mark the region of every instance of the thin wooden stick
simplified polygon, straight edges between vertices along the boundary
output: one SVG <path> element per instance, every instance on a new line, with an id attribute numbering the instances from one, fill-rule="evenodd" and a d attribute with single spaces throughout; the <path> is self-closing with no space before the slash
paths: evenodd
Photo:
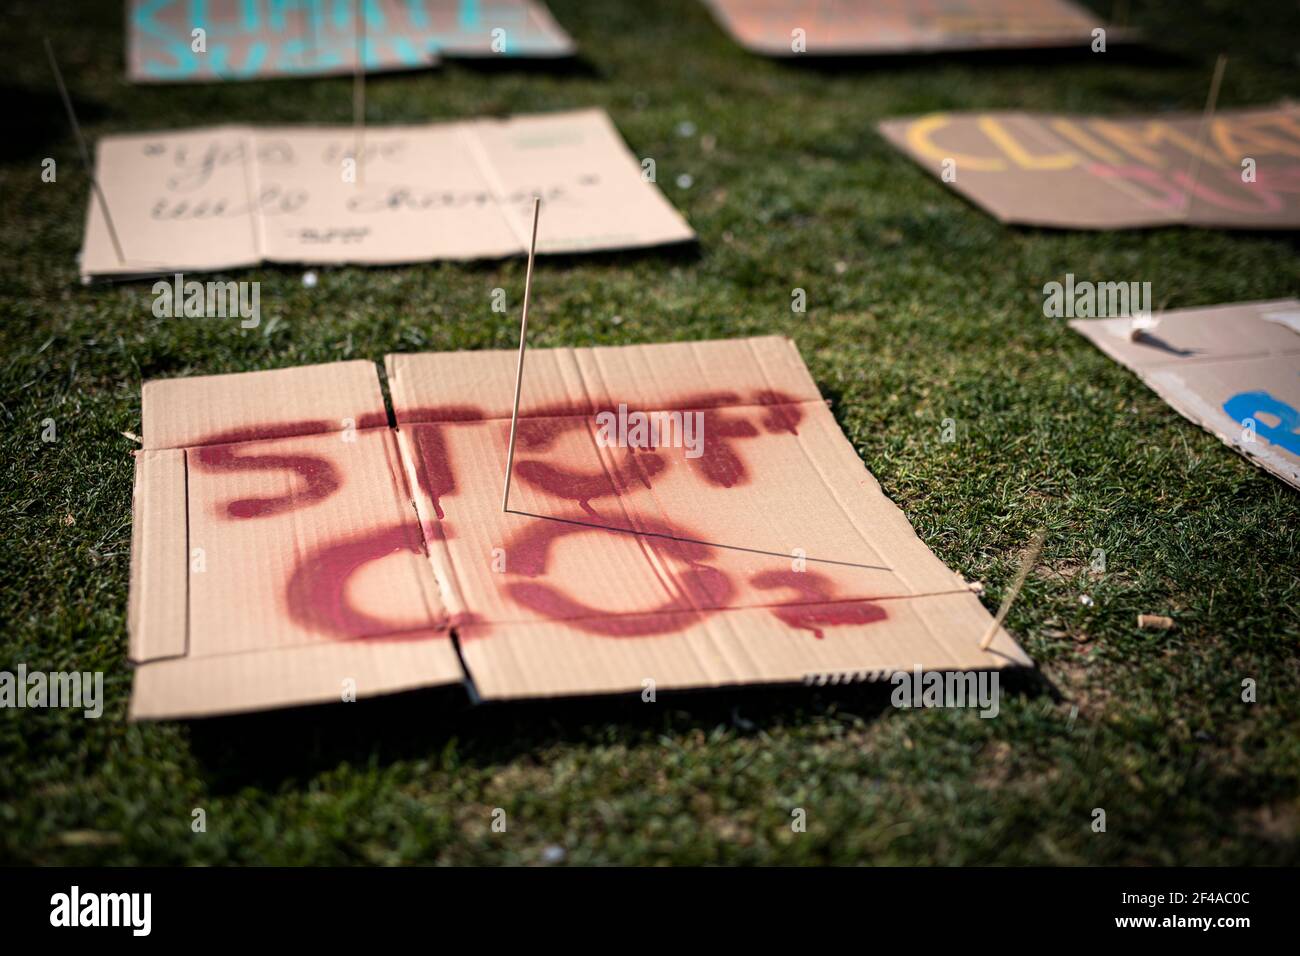
<path id="1" fill-rule="evenodd" d="M 365 103 L 365 58 L 366 33 L 364 7 L 365 0 L 355 0 L 354 13 L 354 30 L 357 40 L 355 59 L 353 100 L 355 141 L 354 150 L 357 167 L 357 185 L 364 183 L 364 151 Z"/>
<path id="2" fill-rule="evenodd" d="M 48 37 L 44 37 L 44 44 L 48 59 L 64 106 L 78 144 L 82 160 L 105 221 L 118 261 L 119 265 L 125 265 L 125 257 L 105 198 L 96 176 L 86 141 L 76 118 L 72 103 Z"/>
<path id="3" fill-rule="evenodd" d="M 1042 548 L 1046 537 L 1046 528 L 1037 532 L 1024 554 L 1016 576 L 998 611 L 997 615 L 979 645 L 981 650 L 987 650 L 996 635 L 1012 604 L 1020 591 Z"/>
<path id="4" fill-rule="evenodd" d="M 540 213 L 540 197 L 535 197 L 533 223 L 527 267 L 522 313 L 516 380 L 514 394 L 502 510 L 508 512 L 508 505 L 515 444 L 518 412 L 520 400 L 526 341 L 528 312 L 536 247 L 537 232 Z"/>
<path id="5" fill-rule="evenodd" d="M 1225 54 L 1220 54 L 1217 60 L 1210 88 L 1197 137 L 1197 148 L 1192 158 L 1192 165 L 1188 176 L 1189 184 L 1184 199 L 1184 218 L 1190 216 L 1194 193 L 1198 178 L 1209 125 L 1214 113 L 1227 61 Z"/>

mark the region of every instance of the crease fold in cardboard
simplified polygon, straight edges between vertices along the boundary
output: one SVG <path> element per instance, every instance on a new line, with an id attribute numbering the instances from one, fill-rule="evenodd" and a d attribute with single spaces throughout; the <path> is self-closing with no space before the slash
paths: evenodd
<path id="1" fill-rule="evenodd" d="M 138 667 L 131 711 L 136 718 L 190 716 L 335 700 L 466 681 L 485 700 L 772 683 L 827 683 L 912 669 L 969 670 L 1030 665 L 1021 648 L 1001 629 L 987 652 L 978 646 L 992 619 L 975 594 L 923 544 L 845 439 L 789 339 L 770 338 L 528 351 L 509 513 L 500 509 L 515 362 L 514 351 L 388 355 L 385 360 L 395 424 L 387 423 L 375 365 L 359 362 L 147 383 L 144 401 L 145 448 L 138 456 L 132 592 L 132 658 Z M 620 409 L 653 415 L 665 426 L 656 448 L 631 438 L 621 447 L 600 423 Z M 677 425 L 689 414 L 702 425 L 700 455 L 690 458 Z M 177 455 L 188 463 L 182 488 Z"/>

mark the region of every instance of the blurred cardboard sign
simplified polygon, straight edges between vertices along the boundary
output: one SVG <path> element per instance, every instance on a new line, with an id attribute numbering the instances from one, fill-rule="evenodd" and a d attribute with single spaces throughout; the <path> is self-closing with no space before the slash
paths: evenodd
<path id="1" fill-rule="evenodd" d="M 128 12 L 128 78 L 137 83 L 203 82 L 354 73 L 360 46 L 366 72 L 425 68 L 436 64 L 441 56 L 484 57 L 493 55 L 534 58 L 571 56 L 576 50 L 571 38 L 555 23 L 541 0 L 319 0 L 291 4 L 278 0 L 132 0 Z"/>
<path id="2" fill-rule="evenodd" d="M 98 202 L 90 201 L 81 264 L 82 276 L 118 276 L 207 271 L 268 262 L 388 264 L 447 259 L 495 258 L 527 252 L 533 195 L 541 195 L 547 208 L 538 235 L 539 253 L 568 253 L 652 246 L 694 239 L 694 232 L 642 171 L 604 111 L 590 110 L 493 120 L 366 129 L 361 137 L 352 127 L 212 127 L 180 132 L 105 137 L 98 143 L 98 178 L 126 260 L 119 262 Z"/>
<path id="3" fill-rule="evenodd" d="M 941 114 L 882 122 L 879 128 L 887 140 L 961 194 L 1005 223 L 1064 228 L 1110 229 L 1184 224 L 1224 228 L 1289 229 L 1300 227 L 1300 106 L 1285 104 L 1270 108 L 1218 111 L 1206 123 L 1202 114 L 1174 114 L 1127 118 L 997 112 Z"/>
<path id="4" fill-rule="evenodd" d="M 1091 12 L 1066 0 L 705 0 L 719 24 L 742 46 L 754 53 L 776 57 L 873 55 L 987 49 L 1079 46 L 1082 50 L 1092 47 L 1093 31 L 1104 27 L 1108 43 L 1131 39 L 1133 32 L 1109 27 Z"/>
<path id="5" fill-rule="evenodd" d="M 516 358 L 508 351 L 387 356 L 386 368 L 397 425 L 386 422 L 376 367 L 360 362 L 147 383 L 143 403 L 145 447 L 137 456 L 131 609 L 131 659 L 137 664 L 131 710 L 135 718 L 194 716 L 330 701 L 465 681 L 481 699 L 563 696 L 767 683 L 821 683 L 882 678 L 896 671 L 988 669 L 1031 664 L 1012 638 L 1000 629 L 987 652 L 978 646 L 993 620 L 969 588 L 919 540 L 901 511 L 883 494 L 837 426 L 789 339 L 760 339 L 529 351 L 509 513 L 500 507 Z M 631 409 L 665 422 L 655 447 L 601 441 L 604 417 Z M 688 415 L 700 425 L 700 455 L 676 440 Z"/>
<path id="6" fill-rule="evenodd" d="M 1113 359 L 1128 367 L 1180 414 L 1209 431 L 1251 461 L 1295 487 L 1300 488 L 1300 300 L 1293 299 L 1170 311 L 1160 316 L 1158 324 L 1134 337 L 1130 318 L 1073 320 L 1070 325 Z"/>

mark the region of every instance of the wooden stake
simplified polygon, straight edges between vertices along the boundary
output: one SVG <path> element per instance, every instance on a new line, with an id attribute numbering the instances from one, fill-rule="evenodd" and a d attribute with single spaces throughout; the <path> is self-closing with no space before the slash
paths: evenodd
<path id="1" fill-rule="evenodd" d="M 979 645 L 981 650 L 987 650 L 996 635 L 1012 604 L 1021 589 L 1043 546 L 1046 536 L 1046 529 L 1041 529 L 1034 537 L 1022 558 L 1021 564 L 1008 592 L 1005 597 L 994 620 Z"/>
<path id="2" fill-rule="evenodd" d="M 502 510 L 507 512 L 515 445 L 518 411 L 520 400 L 526 341 L 528 311 L 536 247 L 536 241 L 540 210 L 541 197 L 535 197 L 533 224 L 526 273 L 516 379 L 514 394 Z"/>
<path id="3" fill-rule="evenodd" d="M 354 148 L 354 156 L 357 166 L 357 186 L 364 183 L 364 145 L 365 107 L 365 57 L 366 35 L 364 7 L 365 0 L 354 0 L 354 31 L 357 41 L 355 57 L 353 98 L 355 139 Z"/>
<path id="4" fill-rule="evenodd" d="M 1214 113 L 1227 61 L 1225 54 L 1220 54 L 1217 60 L 1207 100 L 1198 132 L 1197 141 L 1197 148 L 1192 158 L 1192 166 L 1188 177 L 1189 183 L 1184 199 L 1184 218 L 1190 216 L 1191 207 L 1198 178 L 1209 125 Z"/>
<path id="5" fill-rule="evenodd" d="M 45 37 L 44 42 L 45 50 L 62 100 L 76 139 L 84 166 L 103 216 L 120 266 L 125 264 L 125 257 L 102 190 L 96 177 L 87 144 L 76 117 L 69 94 L 59 68 L 49 38 Z"/>

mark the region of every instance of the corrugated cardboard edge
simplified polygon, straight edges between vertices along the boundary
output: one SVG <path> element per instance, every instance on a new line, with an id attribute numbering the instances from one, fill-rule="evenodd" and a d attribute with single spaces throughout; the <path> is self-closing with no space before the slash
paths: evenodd
<path id="1" fill-rule="evenodd" d="M 135 663 L 186 655 L 188 642 L 188 534 L 186 453 L 183 449 L 145 450 L 136 453 L 133 501 L 132 556 L 128 610 L 129 660 Z"/>
<path id="2" fill-rule="evenodd" d="M 408 640 L 375 642 L 364 640 L 336 642 L 199 658 L 173 658 L 153 662 L 135 669 L 130 712 L 130 720 L 175 719 L 214 716 L 343 701 L 344 680 L 355 681 L 356 700 L 422 688 L 461 685 L 464 678 L 448 633 L 428 631 L 423 637 L 411 633 Z"/>
<path id="3" fill-rule="evenodd" d="M 953 672 L 984 671 L 1033 667 L 1033 662 L 1001 628 L 991 649 L 985 653 L 974 640 L 955 650 L 945 642 L 934 641 L 943 648 L 942 658 L 900 649 L 897 640 L 886 632 L 871 633 L 880 626 L 834 628 L 837 639 L 861 642 L 848 656 L 777 619 L 766 607 L 746 607 L 704 612 L 674 612 L 666 616 L 682 620 L 684 630 L 672 638 L 598 638 L 600 645 L 557 640 L 574 634 L 568 624 L 545 621 L 459 627 L 461 653 L 481 700 L 494 700 L 578 697 L 643 691 L 650 679 L 660 691 L 752 686 L 844 684 L 872 680 L 915 669 Z M 975 595 L 968 591 L 882 601 L 883 606 L 907 605 L 933 637 L 943 626 L 963 619 L 968 630 L 975 621 L 991 623 L 992 617 Z M 538 685 L 516 647 L 531 649 L 554 641 L 550 654 L 578 654 L 573 667 L 553 667 L 546 686 Z M 761 644 L 787 649 L 793 641 L 803 642 L 801 654 L 747 653 Z M 590 649 L 599 646 L 604 664 L 598 669 L 590 666 Z M 692 654 L 681 653 L 685 642 L 689 642 Z"/>

